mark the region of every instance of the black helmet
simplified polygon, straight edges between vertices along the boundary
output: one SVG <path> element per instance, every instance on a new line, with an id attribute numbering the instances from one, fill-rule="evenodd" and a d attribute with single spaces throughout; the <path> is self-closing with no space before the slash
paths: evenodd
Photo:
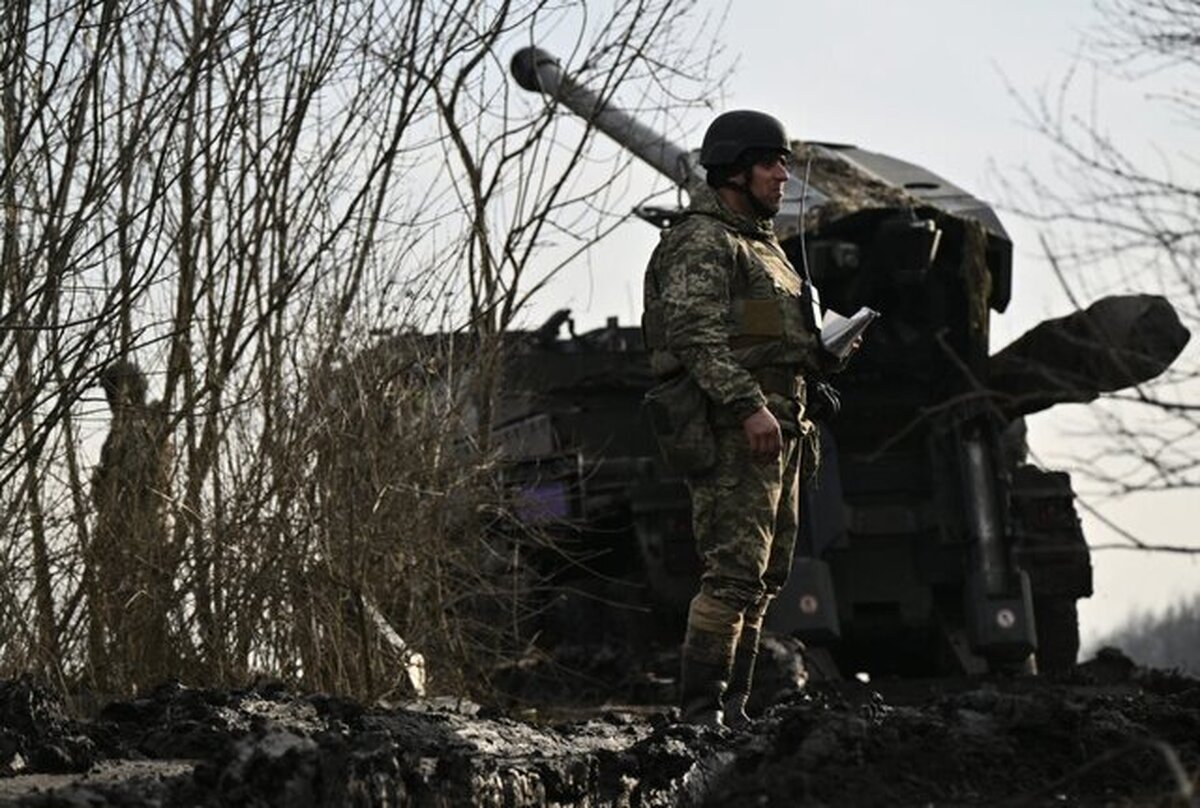
<path id="1" fill-rule="evenodd" d="M 147 390 L 147 382 L 145 376 L 137 365 L 130 361 L 122 359 L 115 362 L 104 368 L 100 375 L 100 383 L 110 403 L 116 401 L 122 390 L 136 403 L 143 403 Z"/>
<path id="2" fill-rule="evenodd" d="M 791 147 L 783 124 L 771 115 L 753 110 L 738 110 L 724 113 L 716 117 L 707 129 L 701 146 L 700 163 L 706 168 L 737 165 L 748 151 L 790 153 Z"/>

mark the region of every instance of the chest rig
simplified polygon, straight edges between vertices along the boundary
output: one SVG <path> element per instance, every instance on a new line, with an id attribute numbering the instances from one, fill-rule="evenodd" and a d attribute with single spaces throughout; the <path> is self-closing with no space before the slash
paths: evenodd
<path id="1" fill-rule="evenodd" d="M 795 377 L 809 368 L 818 345 L 817 326 L 818 309 L 814 287 L 797 273 L 776 241 L 767 235 L 752 235 L 715 216 L 694 212 L 698 226 L 718 228 L 724 233 L 731 250 L 730 301 L 726 322 L 729 344 L 740 364 L 752 372 L 763 383 L 764 391 L 790 396 L 795 394 Z M 670 351 L 659 305 L 648 305 L 642 322 L 647 347 L 654 351 Z"/>

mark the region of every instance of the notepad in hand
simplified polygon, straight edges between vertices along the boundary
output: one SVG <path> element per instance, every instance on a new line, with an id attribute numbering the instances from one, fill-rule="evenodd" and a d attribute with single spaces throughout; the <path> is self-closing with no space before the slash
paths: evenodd
<path id="1" fill-rule="evenodd" d="M 830 309 L 826 311 L 822 321 L 821 336 L 822 344 L 827 351 L 839 359 L 845 359 L 849 354 L 855 341 L 880 314 L 874 310 L 863 306 L 854 315 L 848 318 Z"/>

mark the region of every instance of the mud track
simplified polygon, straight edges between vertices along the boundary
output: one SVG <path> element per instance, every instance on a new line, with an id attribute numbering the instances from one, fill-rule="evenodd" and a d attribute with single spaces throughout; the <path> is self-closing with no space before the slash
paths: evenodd
<path id="1" fill-rule="evenodd" d="M 1036 805 L 1200 805 L 1194 794 L 1200 774 L 1200 681 L 1172 673 L 1139 670 L 1111 653 L 1065 678 L 824 685 L 786 695 L 747 731 L 705 730 L 672 723 L 669 713 L 597 711 L 592 718 L 557 724 L 515 720 L 468 704 L 440 700 L 406 707 L 368 707 L 323 695 L 298 695 L 274 684 L 228 692 L 165 686 L 143 699 L 109 704 L 90 721 L 68 718 L 55 695 L 26 679 L 0 683 L 0 805 L 39 806 L 485 806 Z"/>

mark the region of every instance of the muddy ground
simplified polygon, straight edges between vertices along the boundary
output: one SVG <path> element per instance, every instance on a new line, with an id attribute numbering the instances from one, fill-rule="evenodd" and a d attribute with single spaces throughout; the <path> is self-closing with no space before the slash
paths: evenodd
<path id="1" fill-rule="evenodd" d="M 1138 669 L 1118 653 L 1109 653 L 1063 677 L 822 684 L 799 690 L 775 687 L 778 697 L 749 731 L 703 730 L 676 723 L 667 708 L 598 709 L 555 721 L 526 710 L 523 719 L 470 704 L 438 699 L 406 706 L 365 706 L 326 695 L 298 694 L 273 683 L 231 692 L 164 686 L 142 699 L 110 703 L 89 719 L 69 717 L 55 694 L 26 678 L 0 683 L 0 806 L 319 806 L 352 805 L 425 806 L 1126 805 L 1200 805 L 1194 795 L 1200 775 L 1200 681 L 1176 674 Z"/>

